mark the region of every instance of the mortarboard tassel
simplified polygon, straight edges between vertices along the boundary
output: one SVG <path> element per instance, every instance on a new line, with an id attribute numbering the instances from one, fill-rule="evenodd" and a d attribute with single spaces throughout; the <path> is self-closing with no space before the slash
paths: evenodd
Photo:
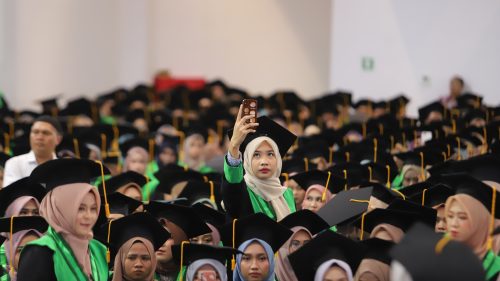
<path id="1" fill-rule="evenodd" d="M 326 194 L 328 189 L 329 183 L 331 177 L 331 173 L 332 172 L 328 171 L 328 175 L 325 187 L 323 191 L 322 198 L 322 202 L 325 202 L 326 200 Z"/>
<path id="2" fill-rule="evenodd" d="M 105 182 L 104 171 L 104 167 L 101 161 L 96 160 L 95 162 L 99 164 L 100 165 L 101 175 L 102 184 L 104 196 L 105 204 L 105 210 L 106 218 L 109 218 L 110 216 L 110 211 L 108 202 L 107 197 L 107 192 Z"/>
<path id="3" fill-rule="evenodd" d="M 214 203 L 214 204 L 216 203 L 215 199 L 214 190 L 214 185 L 213 181 L 209 181 L 210 187 L 210 201 Z"/>

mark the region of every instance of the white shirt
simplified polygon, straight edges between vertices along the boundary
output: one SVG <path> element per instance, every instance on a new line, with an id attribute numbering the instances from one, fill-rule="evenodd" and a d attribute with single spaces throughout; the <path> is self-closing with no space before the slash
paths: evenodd
<path id="1" fill-rule="evenodd" d="M 6 161 L 4 172 L 3 187 L 5 187 L 16 181 L 21 179 L 30 175 L 33 170 L 38 166 L 34 152 L 30 151 L 29 153 L 24 154 L 13 157 Z M 52 159 L 56 159 L 56 155 L 54 154 Z"/>

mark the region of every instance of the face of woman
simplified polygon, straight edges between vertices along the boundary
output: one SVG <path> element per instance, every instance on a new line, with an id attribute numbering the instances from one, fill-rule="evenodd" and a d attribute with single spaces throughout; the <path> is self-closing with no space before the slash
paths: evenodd
<path id="1" fill-rule="evenodd" d="M 20 211 L 19 216 L 38 216 L 39 214 L 39 209 L 33 199 L 32 199 L 25 204 Z"/>
<path id="2" fill-rule="evenodd" d="M 29 235 L 25 235 L 24 237 L 19 244 L 19 245 L 16 250 L 15 254 L 14 265 L 15 270 L 17 271 L 18 267 L 19 260 L 21 252 L 24 246 L 25 245 L 30 242 L 35 240 L 39 238 L 38 237 L 32 234 L 27 234 Z"/>
<path id="3" fill-rule="evenodd" d="M 145 245 L 141 241 L 133 244 L 126 256 L 124 266 L 124 271 L 125 279 L 133 281 L 146 280 L 147 276 L 152 272 L 153 268 L 151 257 Z"/>
<path id="4" fill-rule="evenodd" d="M 203 139 L 201 138 L 194 138 L 190 143 L 188 149 L 188 154 L 191 159 L 198 159 L 202 156 L 203 150 L 205 144 Z"/>
<path id="5" fill-rule="evenodd" d="M 92 227 L 93 227 L 97 220 L 98 214 L 98 209 L 96 201 L 94 194 L 89 192 L 84 197 L 78 209 L 75 225 L 74 230 L 75 228 L 76 235 L 85 238 L 89 237 L 92 231 Z"/>
<path id="6" fill-rule="evenodd" d="M 240 267 L 243 278 L 247 281 L 263 281 L 268 276 L 270 268 L 269 260 L 267 254 L 264 249 L 263 246 L 256 242 L 252 243 L 246 248 L 242 257 Z"/>
<path id="7" fill-rule="evenodd" d="M 126 188 L 123 193 L 124 195 L 139 201 L 142 201 L 142 195 L 138 189 L 134 186 L 129 186 L 131 187 Z"/>
<path id="8" fill-rule="evenodd" d="M 323 281 L 348 281 L 348 277 L 346 271 L 341 268 L 338 266 L 333 266 L 326 272 L 323 278 Z"/>
<path id="9" fill-rule="evenodd" d="M 209 281 L 207 280 L 214 281 L 221 281 L 220 277 L 218 273 L 213 266 L 209 265 L 210 264 L 206 264 L 197 269 L 193 281 Z"/>
<path id="10" fill-rule="evenodd" d="M 196 244 L 200 244 L 214 246 L 219 246 L 214 244 L 213 238 L 211 233 L 206 233 L 208 234 L 201 235 L 190 239 L 190 242 Z"/>
<path id="11" fill-rule="evenodd" d="M 453 200 L 446 214 L 446 220 L 448 231 L 452 239 L 457 241 L 464 242 L 468 240 L 471 235 L 472 229 L 470 219 L 464 208 L 455 200 Z"/>
<path id="12" fill-rule="evenodd" d="M 312 237 L 304 230 L 300 230 L 292 236 L 292 239 L 290 243 L 289 249 L 289 253 L 291 254 L 299 249 L 311 240 Z"/>
<path id="13" fill-rule="evenodd" d="M 145 174 L 147 163 L 147 159 L 143 159 L 145 158 L 141 156 L 142 155 L 137 153 L 133 153 L 129 155 L 128 154 L 127 160 L 128 166 L 128 170 L 134 171 L 140 174 Z"/>
<path id="14" fill-rule="evenodd" d="M 300 187 L 297 183 L 296 181 L 291 179 L 291 180 L 288 181 L 284 183 L 284 185 L 289 187 L 292 189 L 295 203 L 298 207 L 299 206 L 301 205 L 303 200 L 304 200 L 305 194 L 305 190 Z"/>
<path id="15" fill-rule="evenodd" d="M 176 160 L 176 155 L 174 150 L 168 147 L 166 148 L 164 148 L 159 155 L 159 158 L 160 162 L 164 165 L 176 163 L 177 159 Z"/>
<path id="16" fill-rule="evenodd" d="M 309 192 L 304 199 L 306 203 L 305 205 L 305 209 L 312 210 L 310 211 L 316 212 L 325 204 L 322 200 L 322 193 L 319 191 L 314 189 Z"/>
<path id="17" fill-rule="evenodd" d="M 275 173 L 277 169 L 277 161 L 275 153 L 271 146 L 267 142 L 263 141 L 257 148 L 254 153 L 252 157 L 251 164 L 252 170 L 258 179 L 268 179 L 272 177 Z"/>
<path id="18" fill-rule="evenodd" d="M 417 170 L 415 169 L 409 169 L 405 174 L 403 180 L 403 186 L 409 186 L 417 183 L 420 182 L 419 177 L 420 176 Z"/>
<path id="19" fill-rule="evenodd" d="M 437 209 L 437 217 L 435 227 L 435 232 L 440 233 L 444 233 L 447 231 L 447 227 L 445 214 L 445 210 L 444 205 Z"/>
<path id="20" fill-rule="evenodd" d="M 370 272 L 366 272 L 364 273 L 360 276 L 359 281 L 380 281 L 379 278 L 372 273 Z"/>

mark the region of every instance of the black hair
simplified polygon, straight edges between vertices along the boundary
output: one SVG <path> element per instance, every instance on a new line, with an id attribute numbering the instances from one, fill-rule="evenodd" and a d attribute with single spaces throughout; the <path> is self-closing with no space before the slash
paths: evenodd
<path id="1" fill-rule="evenodd" d="M 62 135 L 63 133 L 62 127 L 60 123 L 56 118 L 47 115 L 43 115 L 35 119 L 34 123 L 37 122 L 44 122 L 48 123 L 53 126 L 56 130 L 58 134 Z"/>

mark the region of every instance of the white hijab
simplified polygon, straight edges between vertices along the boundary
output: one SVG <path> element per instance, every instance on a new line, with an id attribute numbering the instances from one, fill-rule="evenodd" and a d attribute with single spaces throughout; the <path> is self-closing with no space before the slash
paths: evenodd
<path id="1" fill-rule="evenodd" d="M 282 167 L 282 159 L 277 144 L 269 137 L 261 136 L 263 137 L 258 137 L 249 142 L 245 149 L 243 165 L 245 172 L 244 178 L 247 186 L 256 194 L 271 204 L 275 212 L 278 221 L 282 219 L 291 213 L 287 203 L 283 195 L 287 189 L 287 188 L 281 185 L 279 178 Z M 260 179 L 255 176 L 251 166 L 251 161 L 254 153 L 262 142 L 266 141 L 270 145 L 275 153 L 277 164 L 277 169 L 270 179 Z"/>
<path id="2" fill-rule="evenodd" d="M 315 274 L 314 281 L 321 281 L 323 280 L 325 275 L 330 268 L 334 266 L 338 266 L 345 271 L 348 279 L 348 281 L 353 281 L 353 276 L 352 271 L 350 267 L 346 262 L 339 260 L 335 259 L 331 259 L 331 260 L 326 261 L 320 265 Z"/>

